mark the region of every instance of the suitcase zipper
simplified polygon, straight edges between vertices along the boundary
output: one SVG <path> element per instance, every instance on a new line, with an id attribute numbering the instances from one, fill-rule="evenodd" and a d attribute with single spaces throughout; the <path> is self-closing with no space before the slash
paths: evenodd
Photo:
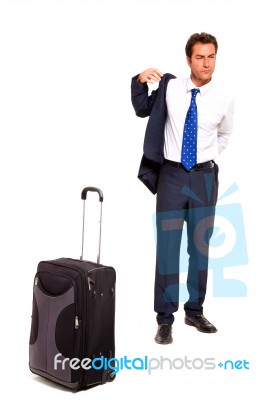
<path id="1" fill-rule="evenodd" d="M 95 281 L 93 281 L 89 276 L 87 280 L 88 280 L 88 286 L 90 292 L 91 290 L 91 284 L 95 285 Z"/>

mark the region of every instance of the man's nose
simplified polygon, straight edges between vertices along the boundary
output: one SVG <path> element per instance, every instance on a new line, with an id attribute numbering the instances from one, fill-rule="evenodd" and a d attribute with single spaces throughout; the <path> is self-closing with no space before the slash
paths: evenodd
<path id="1" fill-rule="evenodd" d="M 209 64 L 209 59 L 208 58 L 204 58 L 204 62 L 203 66 L 206 68 L 208 68 Z"/>

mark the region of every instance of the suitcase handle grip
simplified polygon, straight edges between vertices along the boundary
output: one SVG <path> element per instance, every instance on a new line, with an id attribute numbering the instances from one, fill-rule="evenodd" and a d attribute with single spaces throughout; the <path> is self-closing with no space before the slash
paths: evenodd
<path id="1" fill-rule="evenodd" d="M 95 187 L 85 187 L 82 191 L 81 195 L 81 199 L 84 200 L 88 199 L 87 198 L 87 192 L 97 192 L 99 196 L 99 202 L 103 202 L 103 194 L 101 190 Z"/>

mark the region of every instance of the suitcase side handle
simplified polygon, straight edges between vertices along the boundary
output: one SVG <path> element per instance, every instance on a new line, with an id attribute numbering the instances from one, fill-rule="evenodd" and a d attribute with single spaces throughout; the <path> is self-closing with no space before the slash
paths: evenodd
<path id="1" fill-rule="evenodd" d="M 80 260 L 83 261 L 84 245 L 84 241 L 85 221 L 85 205 L 87 197 L 87 192 L 97 192 L 99 196 L 100 207 L 99 232 L 99 239 L 98 250 L 97 261 L 98 265 L 100 262 L 101 242 L 102 219 L 102 212 L 103 194 L 101 190 L 95 187 L 85 187 L 82 191 L 81 196 L 82 201 L 83 199 L 83 214 L 82 235 L 82 248 L 81 253 Z"/>
<path id="2" fill-rule="evenodd" d="M 99 196 L 99 201 L 102 202 L 103 202 L 103 194 L 101 190 L 95 187 L 85 187 L 82 191 L 81 195 L 81 199 L 84 200 L 88 199 L 87 198 L 87 194 L 88 190 L 90 192 L 97 192 Z"/>

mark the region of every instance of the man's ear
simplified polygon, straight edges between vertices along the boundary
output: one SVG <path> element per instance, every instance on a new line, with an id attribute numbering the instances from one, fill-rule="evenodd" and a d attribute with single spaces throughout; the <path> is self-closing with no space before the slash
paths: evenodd
<path id="1" fill-rule="evenodd" d="M 186 57 L 187 63 L 190 67 L 191 65 L 191 58 L 190 57 Z"/>

